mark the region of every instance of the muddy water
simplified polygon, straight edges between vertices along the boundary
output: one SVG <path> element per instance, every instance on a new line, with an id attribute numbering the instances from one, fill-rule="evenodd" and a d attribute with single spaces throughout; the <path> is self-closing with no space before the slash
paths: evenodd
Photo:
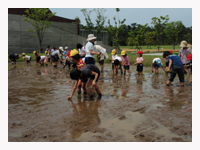
<path id="1" fill-rule="evenodd" d="M 112 76 L 111 65 L 105 65 L 105 71 L 101 75 L 98 82 L 103 94 L 101 98 L 96 94 L 93 99 L 86 95 L 75 93 L 71 102 L 66 99 L 71 93 L 74 82 L 69 77 L 69 72 L 68 68 L 63 69 L 60 64 L 56 70 L 50 65 L 46 67 L 35 66 L 35 61 L 28 65 L 22 63 L 17 63 L 17 67 L 12 67 L 10 63 L 8 66 L 8 141 L 100 141 L 111 142 L 109 141 L 123 142 L 132 141 L 130 142 L 162 141 L 167 142 L 176 141 L 192 141 L 192 87 L 189 81 L 189 75 L 185 76 L 185 87 L 180 87 L 178 76 L 174 81 L 172 86 L 165 86 L 165 82 L 168 78 L 160 68 L 160 75 L 154 75 L 149 68 L 144 68 L 144 74 L 141 78 L 136 75 L 136 68 L 131 65 L 131 76 L 118 75 Z"/>

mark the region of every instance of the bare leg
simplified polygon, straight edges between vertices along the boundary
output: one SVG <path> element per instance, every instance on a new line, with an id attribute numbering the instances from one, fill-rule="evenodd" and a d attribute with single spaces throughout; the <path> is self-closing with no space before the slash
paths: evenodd
<path id="1" fill-rule="evenodd" d="M 127 70 L 129 75 L 130 77 L 130 70 Z"/>
<path id="2" fill-rule="evenodd" d="M 105 66 L 101 65 L 100 64 L 100 69 L 102 73 L 103 71 L 103 67 Z"/>
<path id="3" fill-rule="evenodd" d="M 80 79 L 79 79 L 78 83 L 77 88 L 78 93 L 81 93 L 81 83 L 82 83 Z"/>
<path id="4" fill-rule="evenodd" d="M 96 92 L 100 95 L 102 95 L 101 90 L 100 91 L 97 81 L 95 87 Z"/>
<path id="5" fill-rule="evenodd" d="M 91 78 L 87 84 L 87 89 L 90 96 L 93 96 L 94 91 L 92 85 L 93 80 L 92 81 Z"/>
<path id="6" fill-rule="evenodd" d="M 167 87 L 168 86 L 172 83 L 168 80 L 167 82 L 166 82 Z"/>
<path id="7" fill-rule="evenodd" d="M 86 84 L 88 82 L 82 82 L 82 86 L 84 94 L 86 94 L 87 93 Z"/>

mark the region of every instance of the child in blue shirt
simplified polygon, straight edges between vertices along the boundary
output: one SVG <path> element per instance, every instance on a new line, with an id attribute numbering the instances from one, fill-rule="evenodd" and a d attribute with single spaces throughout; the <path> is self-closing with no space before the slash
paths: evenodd
<path id="1" fill-rule="evenodd" d="M 178 73 L 179 78 L 181 86 L 184 86 L 184 69 L 183 64 L 180 57 L 177 55 L 170 55 L 172 54 L 168 51 L 165 51 L 163 54 L 163 58 L 167 58 L 168 62 L 169 62 L 169 66 L 166 70 L 169 72 L 171 72 L 171 74 L 167 82 L 166 81 L 166 85 L 170 85 L 171 81 L 172 83 L 174 79 L 175 78 L 177 73 Z"/>

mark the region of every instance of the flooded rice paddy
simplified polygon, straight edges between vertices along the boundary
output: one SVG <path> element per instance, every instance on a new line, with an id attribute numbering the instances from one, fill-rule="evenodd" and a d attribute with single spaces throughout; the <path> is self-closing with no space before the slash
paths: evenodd
<path id="1" fill-rule="evenodd" d="M 165 82 L 168 78 L 160 68 L 160 75 L 151 74 L 151 68 L 144 67 L 143 76 L 138 78 L 136 67 L 131 66 L 131 76 L 125 75 L 112 75 L 111 64 L 106 64 L 104 70 L 101 74 L 98 82 L 104 96 L 100 97 L 96 94 L 92 99 L 88 95 L 78 94 L 76 90 L 71 102 L 66 99 L 71 93 L 74 82 L 69 78 L 69 68 L 62 69 L 62 65 L 58 65 L 58 69 L 51 66 L 35 66 L 35 61 L 30 64 L 18 63 L 14 68 L 9 62 L 8 69 L 8 141 L 48 142 L 53 141 L 64 142 L 81 141 L 86 142 L 90 141 L 97 142 L 148 142 L 152 141 L 159 142 L 180 142 L 184 141 L 188 142 L 192 142 L 192 87 L 189 81 L 189 75 L 185 75 L 185 86 L 181 87 L 177 76 L 171 86 L 166 86 Z"/>

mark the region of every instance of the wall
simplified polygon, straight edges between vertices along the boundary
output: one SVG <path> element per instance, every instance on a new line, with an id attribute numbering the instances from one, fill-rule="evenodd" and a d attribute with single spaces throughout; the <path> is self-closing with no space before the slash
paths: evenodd
<path id="1" fill-rule="evenodd" d="M 34 51 L 39 49 L 39 41 L 37 36 L 38 35 L 34 36 L 35 32 L 30 32 L 26 31 L 29 29 L 33 29 L 33 26 L 28 22 L 23 20 L 24 17 L 20 15 L 8 14 L 8 54 L 13 53 L 15 52 L 19 54 L 24 52 L 27 53 L 31 53 Z M 57 49 L 60 46 L 64 46 L 62 47 L 68 46 L 70 50 L 76 48 L 76 44 L 78 43 L 85 44 L 87 38 L 77 35 L 78 33 L 78 28 L 77 24 L 73 23 L 57 22 L 53 22 L 53 23 L 45 35 L 42 44 L 42 46 L 44 50 L 46 49 L 47 45 L 50 45 L 51 49 L 55 45 Z M 109 53 L 112 49 L 112 48 L 108 46 L 102 44 L 102 46 L 106 48 Z"/>

